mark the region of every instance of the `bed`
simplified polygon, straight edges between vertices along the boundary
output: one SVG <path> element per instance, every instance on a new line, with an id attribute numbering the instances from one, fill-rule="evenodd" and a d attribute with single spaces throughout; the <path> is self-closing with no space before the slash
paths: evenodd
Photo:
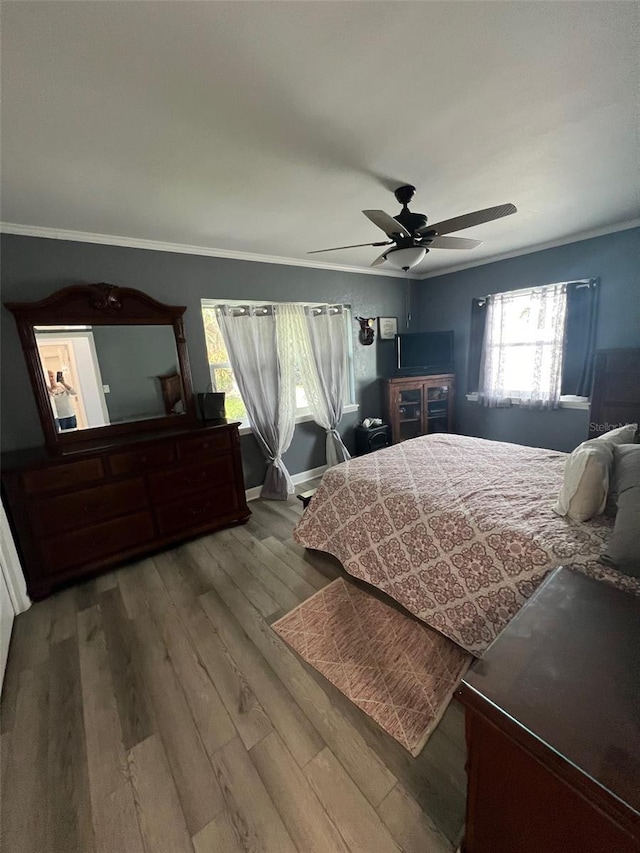
<path id="1" fill-rule="evenodd" d="M 566 453 L 451 434 L 439 434 L 417 438 L 328 469 L 294 533 L 294 539 L 305 547 L 334 554 L 348 573 L 382 590 L 416 616 L 476 656 L 480 656 L 552 568 L 569 564 L 586 574 L 640 595 L 640 581 L 597 562 L 614 521 L 603 516 L 582 524 L 554 514 L 551 509 L 561 487 Z"/>

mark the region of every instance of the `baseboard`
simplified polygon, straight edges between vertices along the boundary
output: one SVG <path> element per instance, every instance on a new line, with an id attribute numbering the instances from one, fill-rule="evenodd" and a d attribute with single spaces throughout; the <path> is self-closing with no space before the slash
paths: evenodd
<path id="1" fill-rule="evenodd" d="M 250 502 L 259 498 L 261 492 L 262 486 L 258 486 L 249 489 L 245 491 L 246 502 Z"/>
<path id="2" fill-rule="evenodd" d="M 290 475 L 294 486 L 319 477 L 327 470 L 327 465 L 323 465 L 312 469 Z M 262 485 L 250 488 L 245 493 L 247 502 L 255 500 L 259 498 L 262 489 Z"/>

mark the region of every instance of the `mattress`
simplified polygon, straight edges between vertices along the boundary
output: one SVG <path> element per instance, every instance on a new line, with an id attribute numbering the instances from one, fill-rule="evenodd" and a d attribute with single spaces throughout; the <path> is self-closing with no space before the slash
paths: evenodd
<path id="1" fill-rule="evenodd" d="M 480 657 L 551 569 L 567 564 L 586 574 L 640 595 L 640 581 L 597 562 L 614 522 L 602 516 L 582 524 L 557 515 L 551 509 L 561 486 L 566 454 L 543 449 L 448 434 L 420 437 L 327 469 L 310 504 L 294 531 L 294 538 L 300 545 L 334 554 L 348 573 L 382 590 L 416 616 L 476 656 Z"/>

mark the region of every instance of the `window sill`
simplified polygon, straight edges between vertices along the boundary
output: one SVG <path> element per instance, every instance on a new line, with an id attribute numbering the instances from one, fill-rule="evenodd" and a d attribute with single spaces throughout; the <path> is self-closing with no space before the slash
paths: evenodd
<path id="1" fill-rule="evenodd" d="M 242 421 L 239 429 L 239 433 L 241 436 L 253 433 L 253 430 L 247 421 Z M 296 424 L 313 421 L 313 416 L 309 413 L 305 413 L 297 416 L 295 420 Z M 348 404 L 343 407 L 343 414 L 353 413 L 359 411 L 359 404 Z"/>
<path id="2" fill-rule="evenodd" d="M 589 410 L 589 402 L 588 398 L 571 395 L 567 395 L 560 398 L 559 408 Z M 478 402 L 478 393 L 468 393 L 465 398 L 470 402 Z M 511 398 L 512 405 L 520 405 L 520 398 Z"/>

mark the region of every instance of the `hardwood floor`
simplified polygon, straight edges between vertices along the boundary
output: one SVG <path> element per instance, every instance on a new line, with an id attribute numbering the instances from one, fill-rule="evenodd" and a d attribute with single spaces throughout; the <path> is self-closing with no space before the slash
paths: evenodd
<path id="1" fill-rule="evenodd" d="M 297 853 L 442 853 L 453 850 L 461 838 L 465 797 L 463 713 L 454 703 L 416 760 L 280 640 L 269 625 L 343 572 L 330 556 L 306 551 L 290 539 L 302 505 L 294 498 L 285 503 L 253 501 L 251 518 L 245 526 L 222 531 L 71 588 L 37 604 L 16 618 L 1 703 L 2 849 L 14 853 Z"/>

